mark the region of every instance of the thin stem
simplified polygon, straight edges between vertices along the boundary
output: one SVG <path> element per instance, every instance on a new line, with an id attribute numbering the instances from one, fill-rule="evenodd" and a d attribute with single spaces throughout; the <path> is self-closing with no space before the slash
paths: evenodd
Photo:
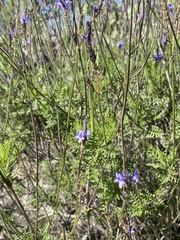
<path id="1" fill-rule="evenodd" d="M 25 70 L 24 72 L 24 76 L 26 91 L 29 105 L 30 109 L 32 124 L 34 136 L 35 145 L 36 161 L 36 195 L 36 213 L 35 228 L 35 232 L 34 230 L 35 236 L 34 235 L 35 239 L 36 240 L 38 239 L 38 221 L 39 203 L 39 184 L 39 163 L 38 148 L 38 144 L 36 128 L 35 120 L 33 111 L 31 101 L 29 90 L 27 78 Z M 25 69 L 24 62 L 25 64 L 25 58 L 24 60 L 23 53 L 21 48 L 20 46 L 21 58 L 22 56 L 23 69 Z"/>
<path id="2" fill-rule="evenodd" d="M 172 134 L 173 144 L 173 158 L 175 158 L 175 145 L 176 147 L 175 138 L 176 133 L 175 126 L 175 110 L 176 112 L 175 105 L 175 67 L 173 55 L 174 44 L 174 40 L 171 48 L 171 50 L 170 48 L 172 59 L 172 132 L 173 136 Z"/>
<path id="3" fill-rule="evenodd" d="M 129 88 L 130 78 L 131 58 L 131 47 L 132 31 L 133 13 L 133 0 L 131 2 L 131 16 L 130 27 L 129 40 L 128 57 L 128 63 L 127 72 L 126 83 L 125 87 L 124 98 L 122 110 L 121 119 L 121 141 L 122 147 L 123 165 L 123 169 L 125 172 L 126 166 L 125 147 L 124 144 L 124 121 L 126 109 L 127 101 L 128 92 Z"/>
<path id="4" fill-rule="evenodd" d="M 7 187 L 7 189 L 5 186 L 5 188 L 9 195 L 13 200 L 13 202 L 15 202 L 18 207 L 23 214 L 23 215 L 25 218 L 28 224 L 28 225 L 32 232 L 33 234 L 33 229 L 28 217 L 26 212 L 17 195 L 12 186 L 11 182 L 7 179 L 6 178 L 0 170 L 0 176 Z M 10 194 L 8 190 L 9 189 L 11 193 Z M 11 194 L 12 193 L 14 197 L 14 199 Z"/>
<path id="5" fill-rule="evenodd" d="M 90 115 L 91 130 L 91 133 L 94 137 L 94 106 L 93 93 L 92 89 L 89 87 L 88 91 L 89 95 L 89 101 Z"/>

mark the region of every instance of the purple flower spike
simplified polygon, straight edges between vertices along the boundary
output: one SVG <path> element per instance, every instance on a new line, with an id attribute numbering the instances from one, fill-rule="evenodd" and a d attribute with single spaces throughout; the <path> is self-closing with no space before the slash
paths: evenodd
<path id="1" fill-rule="evenodd" d="M 22 14 L 20 17 L 20 21 L 25 24 L 28 24 L 30 20 L 29 16 L 25 15 L 27 14 Z"/>
<path id="2" fill-rule="evenodd" d="M 83 130 L 80 130 L 76 132 L 75 140 L 76 139 L 78 139 L 80 144 L 81 143 L 82 143 L 87 140 L 90 136 L 90 130 L 87 130 L 87 132 L 85 136 L 84 137 L 84 133 Z"/>
<path id="3" fill-rule="evenodd" d="M 153 60 L 157 61 L 155 62 L 159 62 L 163 59 L 163 55 L 161 51 L 157 49 L 156 52 L 158 54 L 154 55 L 154 53 L 152 56 Z"/>
<path id="4" fill-rule="evenodd" d="M 134 182 L 138 183 L 139 181 L 140 176 L 137 170 L 137 168 L 136 170 L 135 168 L 134 175 L 132 178 L 132 182 Z"/>
<path id="5" fill-rule="evenodd" d="M 174 5 L 170 3 L 168 6 L 168 10 L 169 12 L 173 12 L 174 8 Z"/>
<path id="6" fill-rule="evenodd" d="M 120 49 L 123 49 L 124 48 L 124 44 L 122 40 L 121 40 L 117 43 L 117 47 Z"/>

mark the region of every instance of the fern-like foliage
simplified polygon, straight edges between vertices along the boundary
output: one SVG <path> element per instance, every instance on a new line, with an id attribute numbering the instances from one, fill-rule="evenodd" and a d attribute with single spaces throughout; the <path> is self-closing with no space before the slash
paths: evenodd
<path id="1" fill-rule="evenodd" d="M 15 144 L 13 147 L 13 143 L 12 139 L 9 139 L 0 144 L 0 169 L 1 173 L 4 177 L 5 178 L 9 180 L 13 179 L 16 175 L 17 173 L 15 169 L 16 159 L 19 151 L 18 148 L 16 150 Z"/>

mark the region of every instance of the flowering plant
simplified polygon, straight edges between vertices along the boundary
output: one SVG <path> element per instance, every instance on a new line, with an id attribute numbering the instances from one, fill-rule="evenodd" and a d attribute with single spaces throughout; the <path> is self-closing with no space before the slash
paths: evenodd
<path id="1" fill-rule="evenodd" d="M 126 187 L 134 182 L 139 183 L 139 180 L 140 176 L 136 168 L 134 171 L 134 174 L 132 178 L 131 176 L 128 172 L 124 171 L 121 172 L 123 173 L 117 173 L 116 171 L 116 176 L 115 183 L 116 181 L 119 185 L 120 190 L 121 188 Z"/>

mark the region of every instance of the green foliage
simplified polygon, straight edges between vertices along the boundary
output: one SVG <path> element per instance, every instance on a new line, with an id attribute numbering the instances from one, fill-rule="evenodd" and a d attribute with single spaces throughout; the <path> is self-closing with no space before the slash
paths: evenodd
<path id="1" fill-rule="evenodd" d="M 164 18 L 162 3 L 157 1 L 149 7 L 142 1 L 122 3 L 103 1 L 102 7 L 95 1 L 74 1 L 68 10 L 61 6 L 55 6 L 54 1 L 2 1 L 0 12 L 0 29 L 1 33 L 0 42 L 0 99 L 1 103 L 0 132 L 2 139 L 0 145 L 0 164 L 2 196 L 5 191 L 13 202 L 10 214 L 2 210 L 1 216 L 8 238 L 28 240 L 35 239 L 97 239 L 101 237 L 105 239 L 177 239 L 179 215 L 179 142 L 180 137 L 179 78 L 179 48 L 176 18 L 169 12 L 169 18 Z M 130 175 L 126 186 L 120 189 L 115 181 L 116 171 L 121 174 L 123 170 Z M 80 142 L 75 137 L 76 131 L 86 129 L 92 130 L 89 140 Z M 18 212 L 29 225 L 25 231 L 22 223 L 18 223 L 20 231 L 16 229 L 17 222 L 13 222 L 13 215 Z M 131 183 L 135 167 L 140 174 L 140 183 Z M 163 59 L 159 61 L 152 60 L 152 54 L 157 55 L 157 48 L 163 53 Z M 28 23 L 21 21 L 20 17 L 23 12 L 30 18 Z M 175 6 L 174 10 L 178 19 L 178 1 L 171 1 Z M 125 45 L 119 50 L 117 44 L 121 39 Z M 129 234 L 131 224 L 135 227 L 135 233 Z M 161 40 L 165 36 L 169 39 L 164 46 Z M 91 34 L 90 38 L 81 37 L 82 32 L 86 35 Z M 25 37 L 29 37 L 29 43 L 24 44 Z M 117 11 L 125 5 L 126 11 Z M 80 18 L 83 13 L 84 19 L 81 26 Z M 140 20 L 137 13 L 145 15 Z M 87 19 L 91 24 L 91 29 L 88 28 Z M 101 7 L 98 11 L 92 6 Z M 97 59 L 92 61 L 94 54 Z M 83 123 L 86 116 L 87 124 Z M 169 32 L 165 33 L 167 27 Z"/>
<path id="2" fill-rule="evenodd" d="M 153 196 L 153 195 L 146 191 L 141 192 L 135 193 L 131 192 L 130 196 L 132 197 L 130 199 L 131 203 L 130 214 L 133 216 L 141 217 L 142 216 L 151 215 L 155 214 L 157 208 L 154 207 L 152 208 L 153 205 L 155 205 L 155 200 Z"/>
<path id="3" fill-rule="evenodd" d="M 17 169 L 15 169 L 15 164 L 17 163 L 17 159 L 16 159 L 20 151 L 22 151 L 22 148 L 19 146 L 13 144 L 13 140 L 11 139 L 4 141 L 4 143 L 0 144 L 0 169 L 1 173 L 4 177 L 5 179 L 9 179 L 9 180 L 14 178 L 17 174 Z"/>

